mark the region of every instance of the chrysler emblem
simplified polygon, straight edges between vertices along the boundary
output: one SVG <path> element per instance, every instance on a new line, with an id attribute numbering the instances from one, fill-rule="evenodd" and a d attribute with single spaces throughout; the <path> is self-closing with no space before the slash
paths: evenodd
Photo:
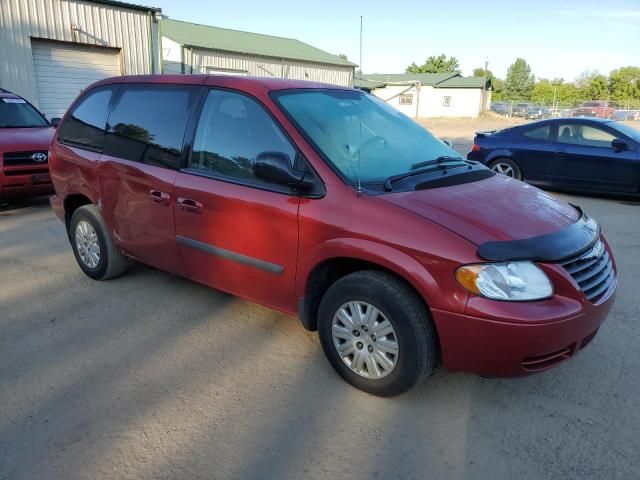
<path id="1" fill-rule="evenodd" d="M 47 156 L 45 153 L 37 152 L 39 153 L 34 153 L 31 157 L 34 162 L 38 163 L 42 163 L 46 161 L 47 160 Z"/>

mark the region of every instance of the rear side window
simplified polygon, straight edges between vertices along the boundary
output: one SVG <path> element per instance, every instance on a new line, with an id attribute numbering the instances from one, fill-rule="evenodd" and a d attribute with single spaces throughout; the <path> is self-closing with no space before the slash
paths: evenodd
<path id="1" fill-rule="evenodd" d="M 123 85 L 119 96 L 109 115 L 108 128 L 105 143 L 104 154 L 122 159 L 175 169 L 179 168 L 180 159 L 186 127 L 199 87 L 187 85 L 183 86 L 171 85 L 141 85 Z"/>
<path id="2" fill-rule="evenodd" d="M 550 125 L 547 125 L 540 127 L 529 130 L 523 133 L 523 135 L 529 138 L 542 141 L 549 141 L 551 129 Z"/>
<path id="3" fill-rule="evenodd" d="M 98 87 L 92 90 L 84 96 L 59 128 L 58 135 L 58 142 L 98 152 L 102 151 L 104 142 L 105 130 L 110 102 L 115 92 L 116 86 L 109 85 L 109 86 Z"/>

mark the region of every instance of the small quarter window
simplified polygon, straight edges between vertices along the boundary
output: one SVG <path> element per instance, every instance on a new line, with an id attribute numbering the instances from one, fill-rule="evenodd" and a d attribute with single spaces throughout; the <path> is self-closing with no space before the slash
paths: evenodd
<path id="1" fill-rule="evenodd" d="M 402 105 L 412 105 L 413 103 L 413 94 L 401 94 L 399 97 L 399 104 Z"/>
<path id="2" fill-rule="evenodd" d="M 94 151 L 102 151 L 104 143 L 105 131 L 109 106 L 113 95 L 117 86 L 108 85 L 110 86 L 97 87 L 86 94 L 74 108 L 65 121 L 60 125 L 58 135 L 58 142 Z"/>
<path id="3" fill-rule="evenodd" d="M 527 137 L 535 140 L 548 141 L 550 136 L 551 127 L 548 125 L 544 125 L 546 126 L 539 127 L 532 129 L 526 131 L 522 134 Z"/>

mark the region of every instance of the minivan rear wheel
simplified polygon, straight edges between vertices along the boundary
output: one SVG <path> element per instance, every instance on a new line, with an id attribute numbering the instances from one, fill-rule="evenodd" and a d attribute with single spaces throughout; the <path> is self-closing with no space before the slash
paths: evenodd
<path id="1" fill-rule="evenodd" d="M 97 280 L 105 280 L 119 276 L 125 271 L 127 264 L 127 259 L 114 245 L 108 229 L 96 205 L 86 205 L 74 210 L 69 226 L 69 238 L 74 254 L 79 265 L 86 275 Z"/>
<path id="2" fill-rule="evenodd" d="M 361 271 L 346 276 L 336 282 L 328 289 L 321 302 L 318 315 L 318 330 L 323 349 L 329 361 L 342 378 L 355 387 L 377 396 L 393 396 L 405 392 L 433 371 L 437 362 L 438 352 L 435 328 L 425 306 L 411 289 L 393 276 L 384 272 L 374 271 Z"/>

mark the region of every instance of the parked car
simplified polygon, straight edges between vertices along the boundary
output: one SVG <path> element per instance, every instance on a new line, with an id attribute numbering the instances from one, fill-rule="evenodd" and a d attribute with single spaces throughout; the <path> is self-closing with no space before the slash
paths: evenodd
<path id="1" fill-rule="evenodd" d="M 573 117 L 589 117 L 613 119 L 615 109 L 609 102 L 603 101 L 592 101 L 583 103 L 581 106 L 574 110 Z"/>
<path id="2" fill-rule="evenodd" d="M 534 107 L 535 106 L 531 103 L 526 102 L 522 103 L 518 103 L 513 106 L 512 112 L 512 116 L 517 117 L 525 117 L 530 108 Z"/>
<path id="3" fill-rule="evenodd" d="M 328 361 L 347 382 L 372 394 L 389 396 L 401 393 L 429 374 L 439 362 L 451 370 L 490 376 L 519 376 L 543 371 L 573 356 L 594 337 L 612 304 L 616 285 L 616 268 L 611 251 L 596 223 L 581 210 L 514 179 L 508 179 L 475 162 L 468 162 L 417 124 L 374 96 L 352 89 L 293 80 L 220 76 L 166 76 L 116 77 L 93 84 L 83 92 L 65 115 L 51 147 L 51 170 L 56 193 L 50 203 L 65 225 L 79 267 L 92 279 L 105 280 L 124 273 L 128 257 L 299 317 L 305 329 L 317 330 Z"/>
<path id="4" fill-rule="evenodd" d="M 52 194 L 53 189 L 48 170 L 47 153 L 54 131 L 51 125 L 39 111 L 25 99 L 4 89 L 0 89 L 0 201 L 13 200 L 17 198 Z"/>
<path id="5" fill-rule="evenodd" d="M 509 104 L 506 102 L 493 102 L 491 105 L 491 109 L 492 111 L 501 115 L 505 115 L 509 113 Z"/>
<path id="6" fill-rule="evenodd" d="M 548 118 L 550 115 L 549 111 L 547 108 L 539 106 L 530 106 L 527 110 L 524 116 L 527 119 L 535 120 Z"/>
<path id="7" fill-rule="evenodd" d="M 562 118 L 536 122 L 493 132 L 477 133 L 468 159 L 482 162 L 496 172 L 543 187 L 574 191 L 640 194 L 640 131 L 620 122 L 600 119 L 574 118 Z"/>

